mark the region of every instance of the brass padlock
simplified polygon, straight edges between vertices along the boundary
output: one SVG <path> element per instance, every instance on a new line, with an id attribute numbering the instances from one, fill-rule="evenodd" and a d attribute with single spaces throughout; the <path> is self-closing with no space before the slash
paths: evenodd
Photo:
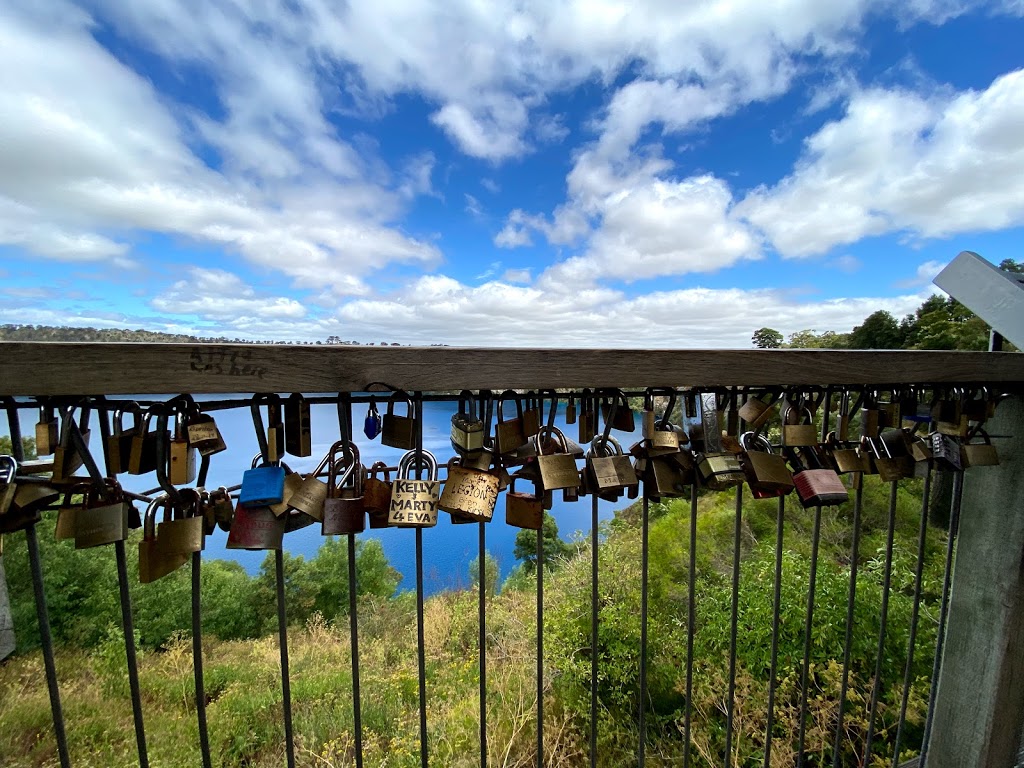
<path id="1" fill-rule="evenodd" d="M 452 416 L 450 438 L 453 449 L 460 454 L 474 453 L 482 451 L 484 446 L 485 426 L 483 421 L 479 416 L 475 399 L 469 390 L 464 390 L 459 394 L 458 407 L 458 412 Z"/>
<path id="2" fill-rule="evenodd" d="M 283 409 L 280 396 L 276 394 L 256 395 L 254 402 L 267 404 L 267 428 L 268 460 L 272 462 L 278 462 L 285 454 L 285 429 Z"/>
<path id="3" fill-rule="evenodd" d="M 401 391 L 395 391 L 389 398 L 386 412 L 383 417 L 383 426 L 381 440 L 383 445 L 406 450 L 415 449 L 416 435 L 416 424 L 412 401 L 406 393 Z M 394 413 L 394 405 L 400 401 L 404 401 L 406 405 L 406 415 L 402 416 Z"/>
<path id="4" fill-rule="evenodd" d="M 284 402 L 284 413 L 285 449 L 291 455 L 301 457 L 310 456 L 312 452 L 311 429 L 311 413 L 309 403 L 301 393 L 293 393 Z"/>
<path id="5" fill-rule="evenodd" d="M 621 431 L 631 432 L 635 431 L 635 415 L 626 396 L 620 389 L 602 400 L 601 406 L 602 416 L 605 423 L 612 419 L 612 428 Z"/>
<path id="6" fill-rule="evenodd" d="M 186 420 L 186 415 L 184 411 L 177 411 L 174 430 L 170 438 L 169 451 L 168 479 L 171 484 L 178 485 L 185 485 L 195 481 L 197 474 L 197 451 L 190 443 L 187 435 Z"/>
<path id="7" fill-rule="evenodd" d="M 169 557 L 192 554 L 203 550 L 205 544 L 202 514 L 200 508 L 200 494 L 194 489 L 180 489 L 179 494 L 179 503 L 172 503 L 172 519 L 161 521 L 157 527 L 157 538 L 158 546 L 162 553 Z"/>
<path id="8" fill-rule="evenodd" d="M 59 440 L 54 452 L 52 478 L 55 483 L 67 482 L 84 463 L 84 459 L 72 439 L 73 409 L 67 409 L 62 420 Z M 79 419 L 79 430 L 84 443 L 88 445 L 90 437 L 90 431 L 87 427 L 90 413 L 90 408 L 81 408 Z"/>
<path id="9" fill-rule="evenodd" d="M 217 525 L 222 531 L 229 532 L 230 530 L 234 515 L 234 504 L 226 487 L 222 486 L 210 492 L 210 503 L 213 509 L 213 515 Z"/>
<path id="10" fill-rule="evenodd" d="M 615 438 L 609 435 L 606 443 L 601 436 L 595 436 L 587 455 L 587 471 L 588 489 L 598 494 L 620 492 L 638 484 L 639 480 L 628 456 L 623 454 L 621 446 Z"/>
<path id="11" fill-rule="evenodd" d="M 827 436 L 824 448 L 830 454 L 836 473 L 841 474 L 865 471 L 865 460 L 859 451 L 852 447 L 848 447 L 839 440 L 836 431 L 830 431 Z M 870 462 L 867 462 L 867 470 L 870 471 Z"/>
<path id="12" fill-rule="evenodd" d="M 903 457 L 894 457 L 890 452 L 889 445 L 879 435 L 878 439 L 865 438 L 872 452 L 876 471 L 883 482 L 894 482 L 908 476 L 912 473 L 912 468 L 907 461 L 902 461 Z"/>
<path id="13" fill-rule="evenodd" d="M 141 433 L 143 426 L 143 411 L 137 403 L 132 402 L 122 408 L 115 410 L 112 417 L 112 427 L 111 434 L 107 437 L 105 454 L 107 474 L 112 477 L 128 471 L 133 439 L 135 435 Z M 126 412 L 131 412 L 134 423 L 130 429 L 125 429 L 124 420 Z"/>
<path id="14" fill-rule="evenodd" d="M 84 549 L 126 540 L 128 533 L 128 522 L 131 503 L 126 500 L 120 487 L 114 480 L 108 479 L 105 483 L 102 491 L 91 485 L 85 493 L 82 507 L 77 510 L 74 517 L 74 537 L 76 549 Z"/>
<path id="15" fill-rule="evenodd" d="M 539 398 L 533 393 L 527 393 L 523 401 L 523 407 L 522 418 L 523 430 L 526 440 L 539 433 L 541 426 L 541 415 Z"/>
<path id="16" fill-rule="evenodd" d="M 746 478 L 736 454 L 725 452 L 699 454 L 697 462 L 697 470 L 704 485 L 714 490 L 724 490 L 742 484 Z"/>
<path id="17" fill-rule="evenodd" d="M 557 427 L 545 427 L 537 436 L 538 451 L 536 459 L 540 477 L 540 487 L 545 491 L 569 488 L 578 488 L 580 481 L 579 474 L 574 457 L 569 454 L 564 435 Z M 558 451 L 551 454 L 542 453 L 544 439 L 548 434 L 558 443 Z"/>
<path id="18" fill-rule="evenodd" d="M 511 390 L 507 390 L 498 397 L 497 406 L 497 420 L 495 426 L 495 443 L 496 451 L 500 454 L 508 454 L 515 451 L 528 441 L 523 426 L 523 414 L 522 403 L 517 394 Z M 503 410 L 506 399 L 512 400 L 515 404 L 516 414 L 515 418 L 505 419 Z"/>
<path id="19" fill-rule="evenodd" d="M 39 420 L 35 426 L 36 454 L 42 456 L 53 454 L 59 439 L 58 423 L 53 405 L 41 404 L 39 408 Z"/>
<path id="20" fill-rule="evenodd" d="M 571 393 L 567 402 L 564 416 L 566 425 L 576 424 L 577 418 L 576 398 L 575 394 Z"/>
<path id="21" fill-rule="evenodd" d="M 469 520 L 488 522 L 492 519 L 498 495 L 499 481 L 498 477 L 490 472 L 469 468 L 460 464 L 458 459 L 453 459 L 448 462 L 448 472 L 438 505 L 440 509 L 451 514 L 454 522 Z"/>
<path id="22" fill-rule="evenodd" d="M 643 474 L 645 495 L 654 498 L 676 498 L 685 496 L 689 494 L 688 488 L 693 482 L 693 472 L 692 461 L 682 460 L 689 452 L 680 452 L 679 454 L 652 457 L 647 461 Z"/>
<path id="23" fill-rule="evenodd" d="M 580 443 L 588 443 L 595 437 L 597 430 L 597 423 L 595 406 L 595 402 L 589 389 L 584 389 L 581 395 L 580 402 L 580 408 L 578 416 L 578 439 Z"/>
<path id="24" fill-rule="evenodd" d="M 362 486 L 364 471 L 360 462 L 358 449 L 353 442 L 341 441 L 341 450 L 333 451 L 329 462 L 327 496 L 325 500 L 322 535 L 339 535 L 361 533 L 365 527 L 365 503 Z M 387 434 L 386 418 L 384 435 Z"/>
<path id="25" fill-rule="evenodd" d="M 984 443 L 973 443 L 969 442 L 961 445 L 961 463 L 964 468 L 980 466 L 994 466 L 1000 463 L 998 453 L 987 432 L 980 428 L 976 431 L 983 439 Z"/>
<path id="26" fill-rule="evenodd" d="M 148 505 L 143 518 L 143 539 L 139 544 L 139 554 L 138 569 L 140 582 L 144 584 L 150 583 L 171 573 L 184 565 L 188 558 L 187 554 L 168 555 L 160 548 L 156 532 L 156 513 L 162 507 L 164 511 L 164 521 L 170 521 L 172 512 L 171 504 L 167 494 L 161 494 Z M 229 536 L 229 549 L 231 545 Z"/>
<path id="27" fill-rule="evenodd" d="M 319 465 L 301 481 L 296 489 L 285 497 L 288 507 L 293 508 L 308 515 L 317 521 L 323 521 L 324 506 L 328 493 L 328 484 L 318 478 L 327 469 L 329 462 L 340 458 L 345 446 L 345 441 L 339 441 L 334 443 Z"/>
<path id="28" fill-rule="evenodd" d="M 302 475 L 294 471 L 285 463 L 280 463 L 285 472 L 282 499 L 279 503 L 271 503 L 269 505 L 274 514 L 280 517 L 284 516 L 290 508 L 289 500 L 293 494 L 297 492 L 303 483 L 304 479 Z"/>
<path id="29" fill-rule="evenodd" d="M 152 412 L 147 412 L 143 417 L 141 426 L 138 431 L 133 432 L 127 471 L 131 474 L 145 474 L 156 470 L 158 445 L 159 440 L 166 439 L 166 434 L 162 435 L 157 429 L 149 429 L 152 416 Z"/>
<path id="30" fill-rule="evenodd" d="M 813 417 L 810 409 L 805 407 L 798 411 L 794 408 L 788 407 L 783 411 L 782 444 L 787 447 L 798 447 L 813 446 L 818 444 L 818 437 L 817 430 L 813 423 Z M 800 423 L 793 423 L 795 419 Z"/>
<path id="31" fill-rule="evenodd" d="M 793 476 L 783 456 L 773 453 L 771 444 L 767 437 L 749 431 L 740 436 L 739 442 L 744 451 L 740 458 L 740 463 L 746 477 L 748 485 L 754 498 L 769 498 L 787 495 L 794 487 Z"/>
<path id="32" fill-rule="evenodd" d="M 438 506 L 441 490 L 441 484 L 437 479 L 437 461 L 431 452 L 412 450 L 403 455 L 398 465 L 397 475 L 393 485 L 388 520 L 389 525 L 393 527 L 434 527 L 437 522 Z M 422 471 L 428 476 L 424 480 L 414 477 Z"/>
<path id="33" fill-rule="evenodd" d="M 188 411 L 186 422 L 187 435 L 189 443 L 194 446 L 201 456 L 209 456 L 226 450 L 227 446 L 213 416 L 200 412 L 197 406 Z"/>
<path id="34" fill-rule="evenodd" d="M 542 529 L 544 514 L 542 500 L 535 490 L 533 493 L 515 491 L 515 483 L 517 479 L 524 479 L 516 475 L 511 478 L 508 492 L 505 497 L 506 502 L 505 519 L 507 524 L 523 529 L 538 530 Z"/>
<path id="35" fill-rule="evenodd" d="M 775 410 L 774 406 L 781 397 L 781 392 L 767 392 L 768 400 L 764 399 L 764 395 L 749 398 L 738 408 L 738 415 L 751 429 L 757 430 L 770 419 Z"/>
<path id="36" fill-rule="evenodd" d="M 392 493 L 392 484 L 388 467 L 384 462 L 378 461 L 371 466 L 364 481 L 364 505 L 367 512 L 371 529 L 388 528 L 388 518 L 390 510 Z M 379 471 L 384 479 L 376 477 Z"/>

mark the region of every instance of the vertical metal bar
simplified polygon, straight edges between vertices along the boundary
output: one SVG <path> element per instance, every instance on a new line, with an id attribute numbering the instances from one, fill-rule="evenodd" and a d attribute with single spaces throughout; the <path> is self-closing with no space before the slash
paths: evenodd
<path id="1" fill-rule="evenodd" d="M 743 498 L 743 488 L 740 484 L 736 489 L 735 507 L 733 564 L 730 629 L 729 680 L 727 704 L 727 724 L 725 748 L 725 767 L 729 768 L 731 764 L 736 681 L 736 662 L 738 631 L 738 604 L 739 598 L 741 530 Z"/>
<path id="2" fill-rule="evenodd" d="M 784 530 L 785 496 L 780 496 L 778 502 L 775 548 L 774 590 L 773 603 L 772 636 L 766 733 L 765 740 L 764 768 L 770 768 L 774 721 L 774 707 L 777 684 L 777 668 L 781 603 L 781 589 L 782 567 L 783 563 L 782 550 Z"/>
<path id="3" fill-rule="evenodd" d="M 352 678 L 353 706 L 353 721 L 355 744 L 355 760 L 356 768 L 362 768 L 363 758 L 359 661 L 358 636 L 356 559 L 356 543 L 355 534 L 347 534 L 348 544 L 349 617 Z"/>
<path id="4" fill-rule="evenodd" d="M 689 767 L 691 736 L 692 714 L 693 652 L 696 624 L 695 603 L 696 581 L 696 538 L 698 493 L 696 477 L 691 486 L 691 503 L 689 529 L 688 617 L 687 622 L 687 648 L 685 682 L 686 692 L 685 696 L 684 729 L 685 746 L 683 760 L 684 768 Z"/>
<path id="5" fill-rule="evenodd" d="M 420 755 L 422 768 L 428 768 L 428 749 L 426 703 L 424 619 L 423 556 L 423 545 L 422 528 L 418 527 L 415 530 L 416 581 L 417 617 L 417 643 L 420 739 Z"/>
<path id="6" fill-rule="evenodd" d="M 487 581 L 486 574 L 486 525 L 481 521 L 478 525 L 480 574 L 479 583 L 479 610 L 478 614 L 479 636 L 479 671 L 480 721 L 479 725 L 480 733 L 480 762 L 481 768 L 486 768 L 487 764 L 487 694 L 486 671 L 486 600 L 485 585 Z"/>
<path id="7" fill-rule="evenodd" d="M 841 768 L 841 752 L 846 698 L 848 689 L 854 625 L 854 611 L 856 596 L 863 496 L 863 475 L 855 472 L 855 494 L 848 597 L 847 606 L 842 678 L 839 701 L 839 710 L 833 746 L 834 753 L 833 768 Z"/>
<path id="8" fill-rule="evenodd" d="M 885 563 L 884 567 L 882 603 L 880 609 L 880 624 L 878 645 L 874 678 L 871 697 L 866 744 L 864 754 L 865 760 L 870 762 L 874 736 L 874 728 L 877 712 L 877 707 L 881 684 L 881 678 L 887 627 L 889 599 L 891 584 L 892 561 L 897 497 L 897 481 L 891 481 L 890 488 Z"/>
<path id="9" fill-rule="evenodd" d="M 290 678 L 288 648 L 287 643 L 287 620 L 285 602 L 285 585 L 283 552 L 280 548 L 275 553 L 277 606 L 280 659 L 282 678 L 282 701 L 287 763 L 288 768 L 294 768 L 295 764 L 290 687 Z"/>
<path id="10" fill-rule="evenodd" d="M 921 593 L 927 534 L 932 472 L 930 462 L 925 477 L 922 494 L 921 523 L 920 521 L 914 588 L 914 600 L 909 634 L 907 658 L 904 674 L 903 689 L 894 748 L 893 764 L 894 768 L 898 765 L 908 702 L 920 612 Z"/>
<path id="11" fill-rule="evenodd" d="M 819 547 L 822 507 L 818 504 L 815 508 L 813 531 L 806 620 L 805 625 L 803 662 L 801 676 L 801 696 L 797 753 L 797 768 L 801 768 L 804 764 L 804 750 L 805 744 L 809 686 L 810 662 L 816 583 L 818 551 Z"/>
<path id="12" fill-rule="evenodd" d="M 598 582 L 599 572 L 599 559 L 598 555 L 599 541 L 598 531 L 599 499 L 597 493 L 592 493 L 591 568 L 592 581 L 591 588 L 591 674 L 590 727 L 590 768 L 596 768 L 597 763 L 598 688 L 599 624 Z"/>
<path id="13" fill-rule="evenodd" d="M 954 474 L 954 481 L 951 506 L 951 513 L 940 607 L 940 613 L 927 715 L 922 743 L 920 762 L 921 768 L 927 768 L 928 749 L 933 720 L 937 685 L 942 658 L 949 604 L 949 596 L 952 574 L 955 544 L 958 528 L 963 489 L 963 473 L 959 472 Z"/>
<path id="14" fill-rule="evenodd" d="M 350 645 L 352 679 L 354 743 L 356 768 L 362 768 L 363 760 L 359 650 L 358 639 L 357 583 L 356 562 L 356 543 L 355 534 L 347 534 L 347 555 Z M 353 435 L 352 422 L 352 406 L 350 393 L 339 393 L 337 406 L 338 412 L 340 438 L 351 442 Z"/>
<path id="15" fill-rule="evenodd" d="M 125 545 L 124 541 L 116 541 L 115 546 L 116 560 L 126 657 L 133 713 L 134 727 L 138 751 L 140 768 L 149 768 L 148 755 L 146 743 L 138 675 L 132 612 L 129 589 Z"/>
<path id="16" fill-rule="evenodd" d="M 193 659 L 197 718 L 202 762 L 203 768 L 211 768 L 211 760 L 206 709 L 202 644 L 201 599 L 201 552 L 193 552 L 192 557 L 191 571 L 192 591 L 191 600 Z"/>
<path id="17" fill-rule="evenodd" d="M 56 674 L 52 637 L 45 596 L 38 541 L 35 525 L 30 525 L 25 530 L 31 572 L 44 661 L 45 672 L 50 701 L 52 718 L 60 762 L 62 768 L 69 768 L 70 761 L 59 689 Z"/>
<path id="18" fill-rule="evenodd" d="M 544 680 L 543 622 L 543 590 L 544 568 L 543 527 L 537 531 L 537 661 L 536 679 L 537 693 L 537 768 L 543 768 L 544 760 L 544 746 L 543 742 L 544 728 L 543 712 Z"/>
<path id="19" fill-rule="evenodd" d="M 642 768 L 645 764 L 646 740 L 646 719 L 645 714 L 647 699 L 648 604 L 649 564 L 649 498 L 645 485 L 642 503 L 641 557 L 640 653 L 639 664 L 640 683 L 638 721 L 639 734 L 638 753 L 638 765 Z"/>
<path id="20" fill-rule="evenodd" d="M 419 526 L 415 530 L 417 622 L 418 678 L 420 734 L 420 755 L 422 768 L 428 768 L 428 742 L 425 667 L 424 600 L 423 569 L 423 529 Z M 416 475 L 420 479 L 422 466 L 421 460 L 423 427 L 422 393 L 417 391 L 413 395 L 416 417 L 416 433 L 415 448 L 417 452 Z"/>

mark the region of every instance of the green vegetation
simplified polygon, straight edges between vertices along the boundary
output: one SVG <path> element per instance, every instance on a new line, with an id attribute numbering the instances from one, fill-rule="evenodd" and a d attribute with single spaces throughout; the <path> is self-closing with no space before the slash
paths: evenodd
<path id="1" fill-rule="evenodd" d="M 58 664 L 74 765 L 131 766 L 135 759 L 122 639 L 118 631 L 112 552 L 106 549 L 79 552 L 52 541 L 52 521 L 40 528 L 52 617 L 59 640 Z M 273 623 L 272 567 L 251 579 L 235 565 L 203 561 L 204 645 L 210 730 L 216 766 L 279 766 L 283 761 L 279 666 Z M 345 548 L 333 541 L 313 560 L 287 559 L 292 684 L 298 765 L 347 766 L 353 763 L 350 657 L 346 617 Z M 416 604 L 411 593 L 392 594 L 396 581 L 378 546 L 366 541 L 359 550 L 360 653 L 366 765 L 417 766 Z M 617 767 L 635 761 L 639 647 L 640 507 L 634 504 L 603 526 L 599 553 L 600 765 Z M 673 500 L 650 508 L 649 765 L 678 765 L 685 747 L 682 735 L 685 701 L 689 501 Z M 160 766 L 199 765 L 188 625 L 188 566 L 156 584 L 132 586 L 141 652 L 141 676 L 152 764 Z M 545 739 L 549 765 L 586 764 L 590 674 L 590 550 L 580 540 L 553 559 L 545 581 Z M 699 501 L 694 653 L 692 765 L 721 765 L 724 757 L 734 522 L 733 494 L 704 494 Z M 494 765 L 525 766 L 534 764 L 535 575 L 520 567 L 488 601 L 489 761 Z M 439 593 L 424 605 L 431 765 L 477 765 L 477 595 L 469 590 Z M 762 765 L 767 711 L 777 502 L 746 502 L 742 519 L 736 711 L 732 766 Z M 811 650 L 812 683 L 807 734 L 808 765 L 831 765 L 845 632 L 852 508 L 823 512 Z M 860 764 L 878 641 L 889 489 L 872 477 L 866 483 L 842 764 Z M 773 765 L 792 764 L 795 752 L 813 514 L 789 501 L 786 513 Z M 920 484 L 903 481 L 896 506 L 892 588 L 873 765 L 891 752 L 901 697 L 916 563 Z M 56 765 L 41 658 L 31 649 L 0 666 L 0 751 L 7 766 Z M 925 553 L 924 594 L 903 750 L 909 754 L 920 741 L 930 672 L 945 533 L 930 528 Z M 20 642 L 32 646 L 34 615 L 21 533 L 8 537 L 7 560 Z"/>

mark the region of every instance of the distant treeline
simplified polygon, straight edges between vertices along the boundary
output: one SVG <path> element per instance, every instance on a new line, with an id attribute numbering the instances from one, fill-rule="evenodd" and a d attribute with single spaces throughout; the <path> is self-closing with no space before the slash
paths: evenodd
<path id="1" fill-rule="evenodd" d="M 206 337 L 187 334 L 174 334 L 138 329 L 103 329 L 87 327 L 5 324 L 0 326 L 0 341 L 22 341 L 136 343 L 241 344 L 356 345 L 375 346 L 374 342 L 365 343 L 354 340 L 345 340 L 333 335 L 322 341 L 256 341 L 244 338 Z M 404 346 L 396 342 L 380 342 L 378 346 Z"/>

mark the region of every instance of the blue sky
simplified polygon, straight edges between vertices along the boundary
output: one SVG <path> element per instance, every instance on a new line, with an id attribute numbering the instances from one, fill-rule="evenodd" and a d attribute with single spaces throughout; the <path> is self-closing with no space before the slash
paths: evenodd
<path id="1" fill-rule="evenodd" d="M 552 346 L 747 347 L 756 327 L 847 331 L 877 308 L 907 314 L 931 292 L 930 280 L 959 250 L 975 250 L 993 262 L 1024 257 L 1024 1 L 965 3 L 954 0 L 741 0 L 706 2 L 391 0 L 343 3 L 320 0 L 89 2 L 14 0 L 0 8 L 0 322 L 123 327 L 260 339 Z"/>

